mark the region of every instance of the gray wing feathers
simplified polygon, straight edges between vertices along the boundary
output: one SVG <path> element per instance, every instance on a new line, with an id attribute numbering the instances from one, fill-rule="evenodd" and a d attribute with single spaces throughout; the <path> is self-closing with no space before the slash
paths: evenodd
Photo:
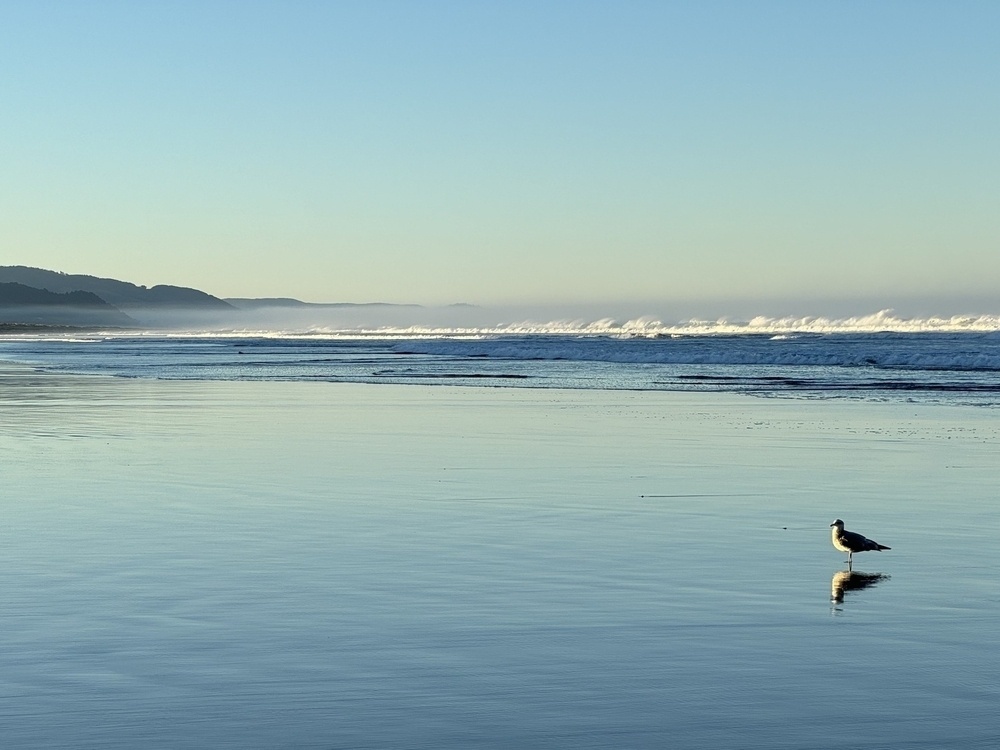
<path id="1" fill-rule="evenodd" d="M 843 544 L 849 548 L 852 552 L 888 550 L 892 548 L 880 544 L 857 533 L 848 531 L 843 531 L 840 537 Z"/>

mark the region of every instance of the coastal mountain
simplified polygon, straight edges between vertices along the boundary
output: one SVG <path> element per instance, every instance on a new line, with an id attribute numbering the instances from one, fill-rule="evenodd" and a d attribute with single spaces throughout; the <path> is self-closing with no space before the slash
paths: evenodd
<path id="1" fill-rule="evenodd" d="M 0 266 L 0 283 L 14 283 L 59 294 L 78 292 L 87 292 L 95 295 L 108 304 L 128 312 L 145 309 L 172 309 L 226 311 L 234 308 L 223 300 L 196 289 L 166 285 L 159 285 L 149 288 L 118 280 L 78 274 L 70 274 L 23 266 Z"/>
<path id="2" fill-rule="evenodd" d="M 87 327 L 124 327 L 183 330 L 259 330 L 302 331 L 454 326 L 457 319 L 468 321 L 475 311 L 472 306 L 424 307 L 420 305 L 383 303 L 309 303 L 290 298 L 239 298 L 223 299 L 193 288 L 164 285 L 147 287 L 113 279 L 80 274 L 71 274 L 24 266 L 0 266 L 0 286 L 5 287 L 0 303 L 0 322 L 8 330 L 17 324 Z"/>
<path id="3" fill-rule="evenodd" d="M 107 327 L 128 327 L 137 325 L 135 320 L 93 293 L 78 290 L 64 293 L 57 293 L 12 282 L 0 282 L 0 323 L 5 324 L 96 326 Z"/>

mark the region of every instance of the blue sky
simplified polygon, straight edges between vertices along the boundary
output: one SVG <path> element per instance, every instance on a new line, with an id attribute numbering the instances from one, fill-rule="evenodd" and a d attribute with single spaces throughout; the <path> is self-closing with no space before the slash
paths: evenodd
<path id="1" fill-rule="evenodd" d="M 0 262 L 195 287 L 223 296 L 293 296 L 304 300 L 619 307 L 639 312 L 693 308 L 806 314 L 823 299 L 868 308 L 916 304 L 929 313 L 1000 312 L 1000 44 L 1000 4 L 991 2 L 159 2 L 0 2 L 0 204 Z"/>

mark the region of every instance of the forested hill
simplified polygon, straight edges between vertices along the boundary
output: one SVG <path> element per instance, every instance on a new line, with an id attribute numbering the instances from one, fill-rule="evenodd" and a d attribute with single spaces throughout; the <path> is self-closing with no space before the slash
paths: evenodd
<path id="1" fill-rule="evenodd" d="M 58 294 L 77 292 L 91 293 L 113 306 L 123 310 L 154 308 L 181 308 L 191 310 L 212 310 L 222 311 L 234 309 L 226 301 L 196 289 L 166 285 L 158 285 L 149 288 L 118 280 L 79 274 L 70 274 L 23 266 L 0 266 L 0 283 L 14 283 Z"/>
<path id="2" fill-rule="evenodd" d="M 85 291 L 75 291 L 64 293 L 57 293 L 12 282 L 0 282 L 0 323 L 21 323 L 45 325 L 65 325 L 129 327 L 137 322 L 96 295 Z"/>

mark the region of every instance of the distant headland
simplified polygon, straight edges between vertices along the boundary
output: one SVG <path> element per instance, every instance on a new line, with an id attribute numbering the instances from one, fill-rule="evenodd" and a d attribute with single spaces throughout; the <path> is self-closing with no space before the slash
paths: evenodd
<path id="1" fill-rule="evenodd" d="M 147 287 L 120 280 L 81 274 L 72 274 L 25 266 L 0 266 L 0 333 L 16 333 L 58 329 L 208 329 L 215 328 L 272 329 L 352 328 L 360 326 L 396 325 L 434 316 L 435 311 L 421 306 L 383 303 L 309 303 L 290 298 L 240 298 L 224 299 L 194 288 L 166 285 Z"/>
<path id="2" fill-rule="evenodd" d="M 20 325 L 129 328 L 144 326 L 144 318 L 155 317 L 157 313 L 176 311 L 211 311 L 234 310 L 233 306 L 223 300 L 196 289 L 164 285 L 149 288 L 122 281 L 81 274 L 70 274 L 23 266 L 0 266 L 0 323 L 6 327 Z"/>

